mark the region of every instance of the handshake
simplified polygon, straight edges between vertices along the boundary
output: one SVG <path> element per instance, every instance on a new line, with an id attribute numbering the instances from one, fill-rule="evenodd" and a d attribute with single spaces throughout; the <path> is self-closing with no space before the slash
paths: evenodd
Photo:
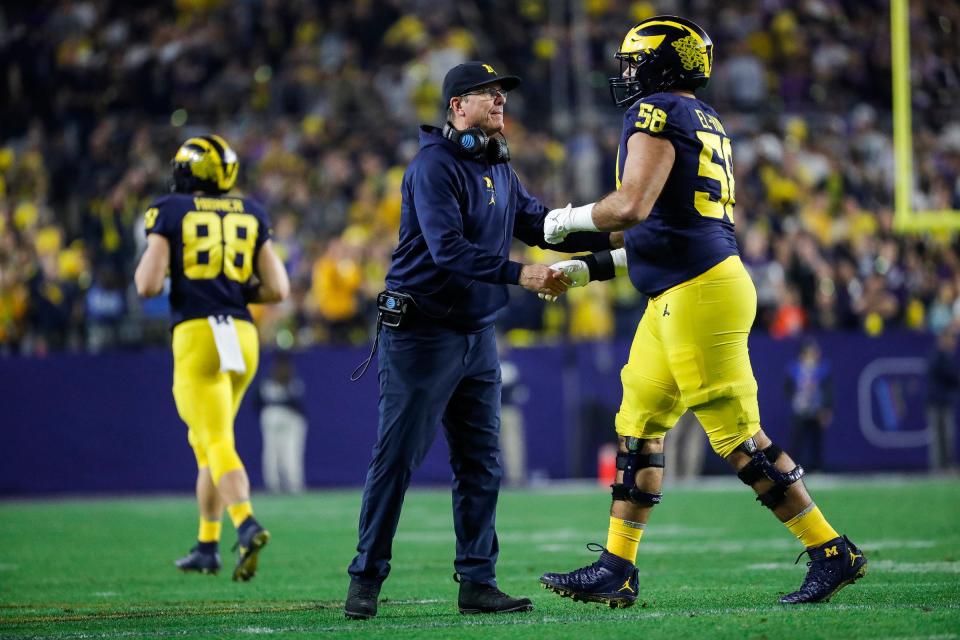
<path id="1" fill-rule="evenodd" d="M 583 255 L 554 263 L 548 267 L 543 265 L 525 265 L 521 271 L 519 284 L 530 291 L 536 292 L 541 299 L 554 303 L 569 288 L 586 286 L 590 281 L 612 279 L 618 272 L 626 272 L 626 255 L 621 237 L 619 241 L 620 248 Z M 549 211 L 545 218 L 543 228 L 545 242 L 551 244 L 561 244 L 570 233 L 580 231 L 599 231 L 591 218 L 595 203 L 574 208 L 570 203 L 562 208 Z"/>
<path id="2" fill-rule="evenodd" d="M 554 263 L 549 267 L 551 270 L 558 271 L 565 275 L 569 280 L 568 288 L 573 288 L 586 286 L 590 281 L 590 273 L 587 263 L 579 259 L 569 259 Z M 559 294 L 555 295 L 544 292 L 539 292 L 538 297 L 549 302 L 556 302 L 559 298 Z"/>
<path id="3" fill-rule="evenodd" d="M 550 266 L 539 264 L 523 265 L 520 275 L 519 284 L 527 290 L 538 294 L 541 299 L 554 301 L 571 287 L 584 286 L 590 281 L 587 263 L 577 259 L 572 259 L 558 262 Z"/>
<path id="4" fill-rule="evenodd" d="M 569 288 L 586 286 L 590 282 L 596 280 L 608 280 L 614 278 L 618 272 L 626 273 L 626 251 L 622 248 L 613 250 L 609 250 L 578 256 L 571 259 L 556 262 L 548 267 L 543 265 L 525 265 L 521 272 L 520 283 L 524 288 L 537 293 L 540 298 L 553 303 Z"/>

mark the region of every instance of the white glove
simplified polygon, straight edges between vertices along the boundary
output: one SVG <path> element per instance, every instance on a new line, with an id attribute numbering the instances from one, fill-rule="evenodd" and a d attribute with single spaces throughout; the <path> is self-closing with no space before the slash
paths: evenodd
<path id="1" fill-rule="evenodd" d="M 544 235 L 546 242 L 553 244 L 557 244 L 563 241 L 569 233 L 570 218 L 570 214 L 572 210 L 572 203 L 568 203 L 564 208 L 551 210 L 546 217 L 544 221 Z"/>
<path id="2" fill-rule="evenodd" d="M 552 210 L 548 213 L 544 221 L 544 238 L 548 244 L 557 244 L 563 241 L 569 233 L 577 231 L 599 231 L 592 220 L 592 213 L 595 203 L 573 208 L 569 202 L 564 208 Z"/>
<path id="3" fill-rule="evenodd" d="M 549 266 L 551 269 L 563 272 L 571 281 L 570 288 L 581 287 L 586 286 L 590 280 L 589 270 L 587 264 L 581 260 L 563 260 Z M 559 297 L 539 292 L 538 297 L 549 302 L 556 302 Z"/>

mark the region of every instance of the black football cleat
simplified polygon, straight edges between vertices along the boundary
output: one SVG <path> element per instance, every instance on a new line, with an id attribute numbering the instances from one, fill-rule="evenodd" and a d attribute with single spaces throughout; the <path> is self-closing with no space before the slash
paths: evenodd
<path id="1" fill-rule="evenodd" d="M 381 583 L 375 582 L 364 582 L 352 577 L 348 590 L 344 608 L 344 614 L 346 618 L 360 620 L 369 619 L 376 616 L 377 612 L 379 594 L 381 587 Z"/>
<path id="2" fill-rule="evenodd" d="M 808 571 L 799 590 L 781 597 L 779 601 L 784 604 L 793 604 L 827 602 L 839 591 L 864 576 L 866 572 L 867 559 L 845 535 L 829 541 L 817 547 L 807 549 L 798 556 L 797 563 L 805 552 L 809 554 Z"/>
<path id="3" fill-rule="evenodd" d="M 254 577 L 258 566 L 259 554 L 270 538 L 270 533 L 250 516 L 238 529 L 238 539 L 232 550 L 237 551 L 237 563 L 233 573 L 233 581 L 248 581 Z"/>
<path id="4" fill-rule="evenodd" d="M 175 566 L 182 572 L 193 572 L 205 574 L 217 574 L 221 565 L 219 554 L 214 545 L 212 550 L 206 550 L 199 544 L 192 548 L 187 555 L 174 561 Z"/>
<path id="5" fill-rule="evenodd" d="M 613 608 L 624 608 L 632 606 L 636 600 L 639 586 L 638 569 L 634 564 L 609 552 L 601 546 L 590 543 L 587 548 L 595 551 L 602 550 L 601 556 L 595 563 L 568 573 L 546 573 L 539 579 L 544 588 L 576 601 L 604 603 Z"/>
<path id="6" fill-rule="evenodd" d="M 454 580 L 460 584 L 458 599 L 458 606 L 460 614 L 503 613 L 528 612 L 534 608 L 530 598 L 514 598 L 504 593 L 495 586 L 483 583 L 471 582 L 454 573 Z"/>

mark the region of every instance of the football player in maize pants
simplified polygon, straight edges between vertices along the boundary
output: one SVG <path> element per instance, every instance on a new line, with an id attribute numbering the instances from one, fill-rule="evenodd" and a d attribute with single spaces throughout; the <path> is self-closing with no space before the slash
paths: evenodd
<path id="1" fill-rule="evenodd" d="M 234 419 L 245 392 L 255 374 L 258 362 L 258 336 L 246 304 L 279 302 L 289 293 L 289 281 L 283 265 L 271 247 L 269 218 L 260 204 L 248 198 L 227 195 L 234 185 L 239 167 L 236 154 L 222 137 L 211 135 L 187 139 L 174 156 L 172 193 L 157 199 L 144 214 L 148 245 L 135 273 L 137 292 L 146 297 L 162 294 L 166 275 L 170 275 L 174 368 L 173 393 L 178 412 L 188 427 L 188 439 L 198 463 L 196 490 L 200 519 L 197 545 L 174 565 L 186 572 L 215 573 L 220 569 L 219 546 L 222 513 L 225 507 L 237 531 L 237 559 L 232 579 L 247 581 L 256 573 L 260 551 L 267 543 L 271 534 L 253 517 L 248 476 L 234 446 Z"/>
<path id="2" fill-rule="evenodd" d="M 740 259 L 734 232 L 735 193 L 731 142 L 716 111 L 693 93 L 708 82 L 713 64 L 713 44 L 705 31 L 693 22 L 674 16 L 655 16 L 640 23 L 628 32 L 616 56 L 621 62 L 621 76 L 609 80 L 615 104 L 627 107 L 618 150 L 616 190 L 594 204 L 552 210 L 543 223 L 547 242 L 560 242 L 570 231 L 625 230 L 625 247 L 551 265 L 568 273 L 576 286 L 626 273 L 649 301 L 622 372 L 623 398 L 616 420 L 619 448 L 607 542 L 597 562 L 568 573 L 546 573 L 540 579 L 544 587 L 575 600 L 601 602 L 616 608 L 632 605 L 638 594 L 638 571 L 635 565 L 639 544 L 653 507 L 660 502 L 664 460 L 663 437 L 688 408 L 696 414 L 717 454 L 726 459 L 743 482 L 753 488 L 761 502 L 799 539 L 812 560 L 801 588 L 779 599 L 786 604 L 826 601 L 865 573 L 866 558 L 849 539 L 835 532 L 802 483 L 803 470 L 760 427 L 756 385 L 746 344 L 756 311 L 756 290 Z"/>

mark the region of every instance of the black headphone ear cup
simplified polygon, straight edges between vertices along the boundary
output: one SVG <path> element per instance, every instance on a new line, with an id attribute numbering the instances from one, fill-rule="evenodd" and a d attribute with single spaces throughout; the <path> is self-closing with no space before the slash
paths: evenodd
<path id="1" fill-rule="evenodd" d="M 462 130 L 458 130 L 448 121 L 442 129 L 442 136 L 456 144 L 463 153 L 470 157 L 482 157 L 487 151 L 489 139 L 482 129 L 474 127 Z"/>
<path id="2" fill-rule="evenodd" d="M 500 135 L 490 139 L 486 151 L 487 160 L 491 163 L 504 163 L 510 161 L 510 155 L 508 146 L 505 138 Z"/>
<path id="3" fill-rule="evenodd" d="M 458 142 L 460 146 L 467 154 L 478 157 L 483 155 L 486 151 L 488 147 L 488 137 L 480 128 L 470 128 L 458 132 Z"/>

